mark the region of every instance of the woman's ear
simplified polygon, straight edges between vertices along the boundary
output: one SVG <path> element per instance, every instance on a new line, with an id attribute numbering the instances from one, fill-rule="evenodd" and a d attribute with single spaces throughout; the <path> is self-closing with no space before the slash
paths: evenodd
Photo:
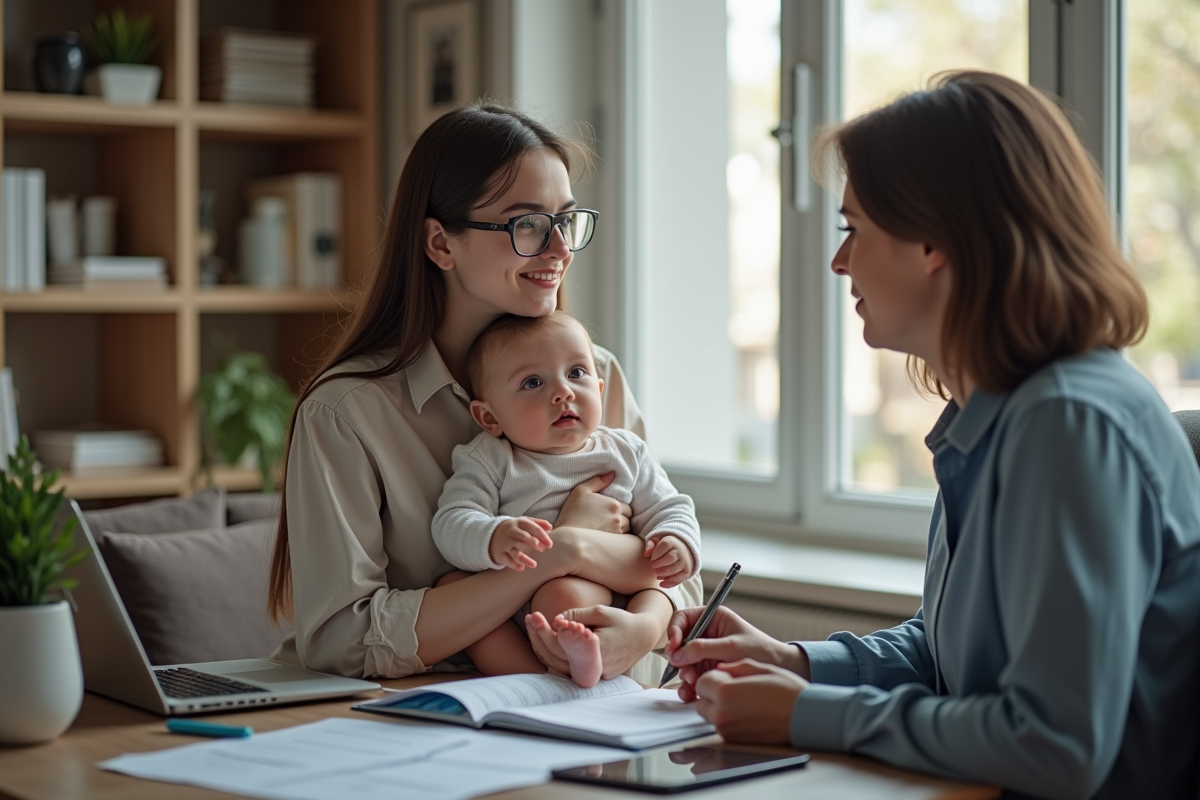
<path id="1" fill-rule="evenodd" d="M 449 246 L 450 235 L 438 220 L 431 218 L 426 218 L 424 222 L 423 241 L 425 253 L 442 270 L 452 270 L 455 265 L 455 258 Z"/>
<path id="2" fill-rule="evenodd" d="M 470 405 L 470 412 L 472 417 L 483 430 L 497 438 L 503 435 L 502 427 L 490 409 L 484 401 L 478 400 L 473 400 Z"/>
<path id="3" fill-rule="evenodd" d="M 925 269 L 927 275 L 932 275 L 943 269 L 948 263 L 948 258 L 946 252 L 942 249 L 929 243 L 924 243 Z"/>

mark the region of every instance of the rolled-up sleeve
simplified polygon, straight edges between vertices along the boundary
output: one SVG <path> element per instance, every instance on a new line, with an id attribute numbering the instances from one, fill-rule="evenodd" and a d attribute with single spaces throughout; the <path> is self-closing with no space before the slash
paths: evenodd
<path id="1" fill-rule="evenodd" d="M 425 589 L 399 590 L 388 587 L 381 517 L 381 483 L 377 465 L 348 421 L 322 402 L 309 398 L 298 410 L 289 453 L 286 502 L 296 622 L 295 645 L 300 664 L 315 670 L 357 677 L 400 677 L 426 669 L 418 657 L 415 624 Z"/>
<path id="2" fill-rule="evenodd" d="M 1117 425 L 1086 403 L 1058 400 L 1041 403 L 1015 422 L 1000 447 L 991 557 L 994 565 L 995 607 L 1007 660 L 998 674 L 996 692 L 937 695 L 926 680 L 894 687 L 814 685 L 802 692 L 793 708 L 792 741 L 798 747 L 858 751 L 904 767 L 988 782 L 1044 797 L 1086 797 L 1098 791 L 1112 767 L 1122 742 L 1134 680 L 1140 627 L 1157 579 L 1161 514 L 1151 482 Z M 882 645 L 892 665 L 907 661 L 916 676 L 924 670 L 892 642 Z M 876 676 L 860 672 L 858 681 L 869 682 Z M 983 532 L 963 529 L 960 538 Z M 854 653 L 854 642 L 838 644 Z"/>

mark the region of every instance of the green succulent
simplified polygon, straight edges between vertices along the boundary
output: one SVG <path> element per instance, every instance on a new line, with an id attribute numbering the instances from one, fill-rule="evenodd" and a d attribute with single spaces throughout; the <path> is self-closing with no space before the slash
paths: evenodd
<path id="1" fill-rule="evenodd" d="M 124 10 L 118 8 L 107 14 L 101 14 L 89 25 L 83 29 L 82 36 L 91 57 L 97 64 L 144 64 L 160 42 L 160 37 L 155 33 L 151 16 L 147 13 L 127 15 Z"/>
<path id="2" fill-rule="evenodd" d="M 47 603 L 47 593 L 56 589 L 71 589 L 75 581 L 61 578 L 62 572 L 86 558 L 87 550 L 71 551 L 76 520 L 72 517 L 61 523 L 57 522 L 57 512 L 64 496 L 64 491 L 50 492 L 59 475 L 57 470 L 41 471 L 27 437 L 22 436 L 6 470 L 0 470 L 0 606 L 29 606 Z"/>
<path id="3" fill-rule="evenodd" d="M 222 369 L 202 377 L 198 397 L 205 430 L 205 464 L 210 464 L 213 449 L 226 464 L 235 464 L 252 445 L 257 451 L 264 492 L 274 489 L 274 474 L 285 448 L 288 422 L 296 400 L 284 380 L 270 370 L 261 354 L 253 352 L 240 352 L 230 355 Z"/>

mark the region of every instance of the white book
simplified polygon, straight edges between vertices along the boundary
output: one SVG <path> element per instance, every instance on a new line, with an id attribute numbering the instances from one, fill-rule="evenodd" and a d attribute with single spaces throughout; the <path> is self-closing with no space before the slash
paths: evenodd
<path id="1" fill-rule="evenodd" d="M 71 283 L 93 280 L 134 281 L 139 280 L 154 281 L 164 277 L 166 273 L 166 260 L 160 257 L 122 256 L 89 256 L 64 264 L 55 264 L 49 269 L 54 282 L 66 282 Z"/>
<path id="2" fill-rule="evenodd" d="M 379 699 L 356 705 L 354 709 L 376 713 L 423 718 L 480 728 L 492 727 L 630 749 L 654 747 L 710 734 L 716 729 L 696 712 L 694 705 L 682 703 L 673 690 L 645 689 L 625 675 L 601 683 L 590 689 L 582 689 L 566 679 L 543 674 L 517 674 L 456 681 L 391 693 Z"/>
<path id="3" fill-rule="evenodd" d="M 11 368 L 0 368 L 0 469 L 7 470 L 10 456 L 14 453 L 19 439 L 19 430 L 16 405 L 16 397 Z"/>
<path id="4" fill-rule="evenodd" d="M 271 196 L 283 198 L 288 208 L 287 231 L 288 253 L 284 273 L 294 275 L 294 284 L 302 288 L 317 289 L 335 289 L 341 285 L 341 220 L 342 212 L 340 176 L 335 173 L 301 172 L 251 181 L 247 187 L 247 197 L 250 207 L 258 197 Z"/>
<path id="5" fill-rule="evenodd" d="M 36 431 L 33 437 L 39 458 L 46 466 L 66 469 L 74 471 L 91 468 L 156 466 L 163 463 L 163 450 L 161 441 L 152 432 L 135 430 L 110 430 L 93 426 L 83 426 L 75 429 Z"/>
<path id="6" fill-rule="evenodd" d="M 46 177 L 44 169 L 24 169 L 25 229 L 25 273 L 24 288 L 28 291 L 43 291 L 46 283 L 46 196 L 45 189 Z"/>
<path id="7" fill-rule="evenodd" d="M 0 204 L 2 204 L 2 225 L 3 251 L 2 255 L 3 289 L 7 291 L 19 291 L 23 288 L 25 271 L 24 248 L 25 229 L 24 222 L 24 179 L 22 170 L 15 168 L 4 168 L 0 176 Z"/>

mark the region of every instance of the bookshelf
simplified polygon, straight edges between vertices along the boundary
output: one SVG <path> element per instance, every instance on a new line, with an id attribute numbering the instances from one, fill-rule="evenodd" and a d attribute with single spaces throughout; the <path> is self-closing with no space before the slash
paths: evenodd
<path id="1" fill-rule="evenodd" d="M 117 253 L 162 256 L 168 263 L 169 289 L 159 293 L 108 293 L 51 286 L 39 293 L 0 293 L 0 364 L 13 368 L 22 432 L 92 421 L 152 430 L 162 438 L 167 461 L 163 467 L 66 475 L 62 481 L 70 495 L 82 499 L 182 495 L 192 493 L 200 457 L 198 411 L 194 399 L 201 374 L 215 365 L 213 334 L 236 337 L 237 348 L 263 351 L 272 367 L 296 387 L 309 373 L 350 301 L 350 289 L 365 280 L 380 233 L 378 0 L 25 0 L 3 0 L 4 55 L 0 99 L 0 146 L 4 165 L 46 169 L 48 195 L 113 195 L 118 200 Z M 216 190 L 217 255 L 235 265 L 237 222 L 247 214 L 242 187 L 251 178 L 303 170 L 334 171 L 342 178 L 342 288 L 334 290 L 269 290 L 240 285 L 200 286 L 196 257 L 199 190 Z M 162 39 L 152 61 L 164 70 L 158 101 L 147 107 L 113 106 L 98 98 L 35 93 L 30 75 L 34 41 L 45 34 L 79 29 L 99 12 L 116 7 L 152 13 Z M 316 36 L 316 108 L 307 109 L 200 102 L 200 35 L 226 25 L 303 33 Z M 258 487 L 258 472 L 219 466 L 213 480 L 235 491 Z"/>

